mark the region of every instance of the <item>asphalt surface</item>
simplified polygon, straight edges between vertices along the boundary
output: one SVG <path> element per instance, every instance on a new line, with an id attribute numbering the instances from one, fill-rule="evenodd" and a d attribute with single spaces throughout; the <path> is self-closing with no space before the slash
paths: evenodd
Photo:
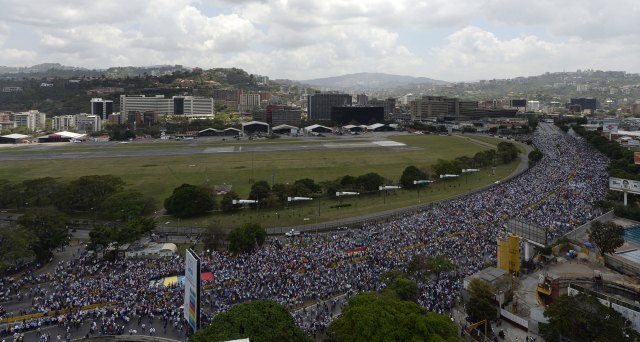
<path id="1" fill-rule="evenodd" d="M 215 138 L 201 138 L 194 140 L 181 142 L 154 140 L 147 140 L 135 141 L 125 144 L 114 142 L 85 142 L 80 144 L 64 143 L 54 143 L 4 146 L 0 150 L 0 161 L 41 160 L 67 159 L 106 158 L 145 157 L 201 155 L 228 153 L 248 153 L 271 152 L 327 150 L 344 149 L 382 149 L 417 149 L 410 146 L 382 146 L 388 141 L 386 137 L 391 134 L 379 133 L 370 133 L 370 134 L 354 136 L 350 135 L 331 135 L 331 139 L 321 140 L 315 137 L 298 137 L 299 141 L 290 143 L 276 140 L 260 140 L 265 143 L 230 140 L 226 144 Z M 392 132 L 396 135 L 408 133 Z M 220 141 L 220 145 L 210 143 Z M 82 149 L 93 149 L 90 151 L 82 151 Z M 149 146 L 157 143 L 157 147 Z"/>

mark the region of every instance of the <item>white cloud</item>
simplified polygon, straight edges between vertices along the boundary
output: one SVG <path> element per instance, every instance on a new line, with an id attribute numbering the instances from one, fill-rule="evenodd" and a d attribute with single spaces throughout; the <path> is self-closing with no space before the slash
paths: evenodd
<path id="1" fill-rule="evenodd" d="M 640 50 L 640 34 L 635 20 L 640 14 L 640 3 L 633 0 L 617 0 L 606 2 L 591 0 L 541 1 L 489 0 L 328 0 L 311 2 L 299 0 L 135 0 L 86 1 L 82 0 L 0 0 L 0 47 L 13 50 L 12 55 L 29 54 L 23 60 L 0 55 L 0 65 L 50 61 L 89 67 L 106 67 L 115 65 L 181 64 L 201 67 L 234 66 L 275 77 L 302 79 L 365 71 L 411 74 L 452 80 L 518 76 L 548 71 L 592 67 L 638 71 L 633 52 Z M 523 32 L 515 38 L 512 32 Z M 21 41 L 23 36 L 33 41 Z"/>
<path id="2" fill-rule="evenodd" d="M 522 75 L 530 75 L 541 74 L 547 71 L 570 70 L 590 68 L 608 70 L 624 70 L 629 68 L 633 53 L 619 40 L 606 47 L 598 43 L 585 41 L 578 38 L 570 39 L 560 43 L 549 42 L 532 35 L 523 35 L 514 39 L 501 40 L 492 33 L 479 28 L 470 26 L 462 29 L 448 36 L 448 43 L 443 47 L 433 49 L 431 57 L 437 67 L 434 71 L 434 76 L 456 80 L 473 80 L 493 78 L 507 78 Z"/>

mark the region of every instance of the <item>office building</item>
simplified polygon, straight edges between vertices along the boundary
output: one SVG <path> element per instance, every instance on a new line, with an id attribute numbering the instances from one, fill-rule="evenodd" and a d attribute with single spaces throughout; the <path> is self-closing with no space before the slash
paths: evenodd
<path id="1" fill-rule="evenodd" d="M 235 89 L 213 89 L 212 94 L 213 98 L 216 104 L 224 105 L 230 108 L 237 108 L 240 102 L 241 90 Z"/>
<path id="2" fill-rule="evenodd" d="M 0 129 L 4 129 L 13 128 L 14 126 L 14 114 L 11 112 L 0 112 Z"/>
<path id="3" fill-rule="evenodd" d="M 256 121 L 266 122 L 272 126 L 289 125 L 299 127 L 301 123 L 302 111 L 301 109 L 283 105 L 269 105 L 263 110 L 257 110 L 253 112 L 253 120 Z"/>
<path id="4" fill-rule="evenodd" d="M 357 105 L 360 106 L 366 106 L 368 103 L 368 96 L 365 94 L 358 94 L 357 97 Z"/>
<path id="5" fill-rule="evenodd" d="M 42 113 L 37 110 L 31 110 L 27 112 L 16 113 L 14 116 L 14 128 L 22 127 L 26 127 L 32 131 L 42 130 L 46 129 L 46 114 Z"/>
<path id="6" fill-rule="evenodd" d="M 596 111 L 598 107 L 598 103 L 597 99 L 593 98 L 571 98 L 569 103 L 567 105 L 568 109 L 575 112 L 583 112 L 587 111 L 592 114 Z"/>
<path id="7" fill-rule="evenodd" d="M 368 101 L 368 105 L 370 106 L 379 107 L 383 107 L 384 109 L 384 119 L 390 121 L 395 111 L 396 102 L 396 98 L 388 98 L 383 100 L 381 99 L 374 98 Z"/>
<path id="8" fill-rule="evenodd" d="M 77 132 L 85 133 L 94 132 L 100 131 L 102 128 L 101 123 L 102 125 L 102 118 L 98 115 L 94 115 L 84 113 L 80 114 L 74 115 L 75 121 L 75 127 Z"/>
<path id="9" fill-rule="evenodd" d="M 427 118 L 434 118 L 440 121 L 453 121 L 476 120 L 485 118 L 504 117 L 514 117 L 517 111 L 516 109 L 489 109 L 479 108 L 477 101 L 462 101 L 456 98 L 450 98 L 442 96 L 425 96 L 415 100 L 410 103 L 411 121 L 428 121 Z"/>
<path id="10" fill-rule="evenodd" d="M 382 122 L 384 119 L 384 108 L 380 106 L 336 106 L 331 108 L 331 120 L 337 124 L 342 125 L 350 124 L 352 122 L 360 124 L 369 125 Z"/>
<path id="11" fill-rule="evenodd" d="M 260 94 L 248 94 L 240 94 L 240 102 L 238 106 L 238 111 L 241 113 L 249 113 L 260 108 L 260 104 L 261 102 L 260 98 Z"/>
<path id="12" fill-rule="evenodd" d="M 109 100 L 104 100 L 101 98 L 92 98 L 90 102 L 91 106 L 91 114 L 100 116 L 101 120 L 107 120 L 110 115 L 113 114 L 113 101 Z"/>
<path id="13" fill-rule="evenodd" d="M 530 100 L 531 101 L 527 101 L 527 111 L 531 111 L 536 112 L 540 111 L 541 107 L 540 105 L 540 101 L 536 101 Z"/>
<path id="14" fill-rule="evenodd" d="M 315 121 L 329 121 L 331 118 L 331 108 L 338 106 L 352 106 L 352 96 L 347 94 L 331 93 L 315 93 L 317 94 L 308 95 L 307 99 L 308 113 L 309 119 Z"/>
<path id="15" fill-rule="evenodd" d="M 56 116 L 52 118 L 52 129 L 58 131 L 65 131 L 74 130 L 75 128 L 75 119 L 74 115 L 59 115 L 61 116 Z"/>
<path id="16" fill-rule="evenodd" d="M 124 95 L 120 95 L 120 112 L 126 117 L 127 113 L 134 112 L 155 112 L 161 115 L 175 115 L 184 116 L 192 118 L 200 117 L 207 118 L 212 118 L 214 115 L 214 103 L 213 98 L 198 97 L 190 96 L 175 96 L 171 98 L 167 98 L 163 95 L 158 95 L 151 97 L 147 97 L 144 95 L 134 95 L 130 96 Z"/>

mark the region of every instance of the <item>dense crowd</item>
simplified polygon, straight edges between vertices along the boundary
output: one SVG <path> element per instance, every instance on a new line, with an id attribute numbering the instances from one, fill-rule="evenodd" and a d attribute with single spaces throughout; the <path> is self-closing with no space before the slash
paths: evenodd
<path id="1" fill-rule="evenodd" d="M 344 304 L 348 297 L 363 291 L 380 290 L 385 287 L 380 274 L 395 269 L 403 270 L 414 255 L 443 256 L 454 262 L 454 270 L 420 283 L 419 304 L 429 310 L 447 314 L 458 297 L 463 278 L 478 271 L 496 259 L 496 239 L 505 234 L 504 224 L 514 217 L 547 228 L 547 238 L 553 239 L 594 218 L 598 213 L 594 203 L 606 195 L 607 160 L 579 137 L 563 133 L 551 125 L 542 124 L 532 137 L 536 147 L 544 153 L 544 157 L 530 170 L 508 181 L 499 183 L 484 191 L 432 205 L 424 211 L 391 218 L 383 222 L 367 223 L 361 228 L 330 234 L 304 235 L 293 238 L 272 238 L 261 248 L 250 254 L 236 255 L 218 251 L 202 254 L 202 270 L 213 272 L 213 280 L 203 285 L 203 313 L 210 318 L 238 303 L 256 299 L 272 299 L 284 305 L 292 311 L 297 324 L 310 334 L 321 333 L 335 317 L 336 308 Z M 158 260 L 96 261 L 82 254 L 76 260 L 59 264 L 54 273 L 37 276 L 29 274 L 24 278 L 1 286 L 0 291 L 6 298 L 28 297 L 31 302 L 30 312 L 53 312 L 71 307 L 71 312 L 54 315 L 57 325 L 79 318 L 77 308 L 94 303 L 112 303 L 97 324 L 96 332 L 132 333 L 121 328 L 132 319 L 142 321 L 148 319 L 149 323 L 182 332 L 183 287 L 177 285 L 173 287 L 151 286 L 149 282 L 168 276 L 185 273 L 183 257 Z M 21 330 L 20 325 L 28 322 L 16 322 L 7 333 Z M 366 252 L 349 253 L 345 252 L 367 246 Z M 303 310 L 298 309 L 311 302 L 322 303 Z"/>

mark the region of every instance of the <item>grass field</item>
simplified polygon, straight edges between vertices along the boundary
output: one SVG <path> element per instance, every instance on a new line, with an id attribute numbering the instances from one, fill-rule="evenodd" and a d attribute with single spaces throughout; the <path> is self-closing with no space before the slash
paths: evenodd
<path id="1" fill-rule="evenodd" d="M 81 161 L 69 160 L 3 161 L 0 165 L 0 179 L 23 180 L 49 176 L 69 180 L 85 175 L 108 174 L 121 177 L 130 187 L 156 199 L 159 208 L 164 199 L 170 195 L 173 189 L 183 183 L 220 185 L 229 184 L 244 198 L 248 193 L 253 180 L 265 180 L 271 183 L 287 183 L 302 178 L 312 178 L 317 182 L 334 179 L 349 174 L 355 176 L 370 172 L 376 172 L 396 183 L 405 167 L 412 164 L 420 168 L 427 168 L 438 159 L 451 159 L 464 155 L 471 156 L 490 147 L 454 136 L 412 135 L 399 135 L 388 138 L 415 147 L 410 149 L 376 148 L 273 152 L 248 152 L 224 154 L 198 154 L 187 156 L 172 156 L 137 158 L 88 158 Z M 258 219 L 266 226 L 291 225 L 319 222 L 418 204 L 418 192 L 404 191 L 389 192 L 389 197 L 375 195 L 343 200 L 353 206 L 340 209 L 330 209 L 338 201 L 324 200 L 320 202 L 320 217 L 317 216 L 318 202 L 298 204 L 289 208 L 259 212 L 248 210 L 235 215 L 218 214 L 207 217 L 180 221 L 180 225 L 205 225 L 211 220 L 219 220 L 222 225 L 227 226 Z M 517 167 L 517 162 L 497 167 L 495 178 L 489 175 L 490 169 L 455 180 L 433 185 L 431 189 L 421 192 L 419 201 L 423 203 L 462 193 L 505 177 Z M 484 141 L 495 145 L 502 140 L 490 138 Z M 283 139 L 280 143 L 295 143 Z M 138 146 L 124 144 L 130 149 Z"/>

